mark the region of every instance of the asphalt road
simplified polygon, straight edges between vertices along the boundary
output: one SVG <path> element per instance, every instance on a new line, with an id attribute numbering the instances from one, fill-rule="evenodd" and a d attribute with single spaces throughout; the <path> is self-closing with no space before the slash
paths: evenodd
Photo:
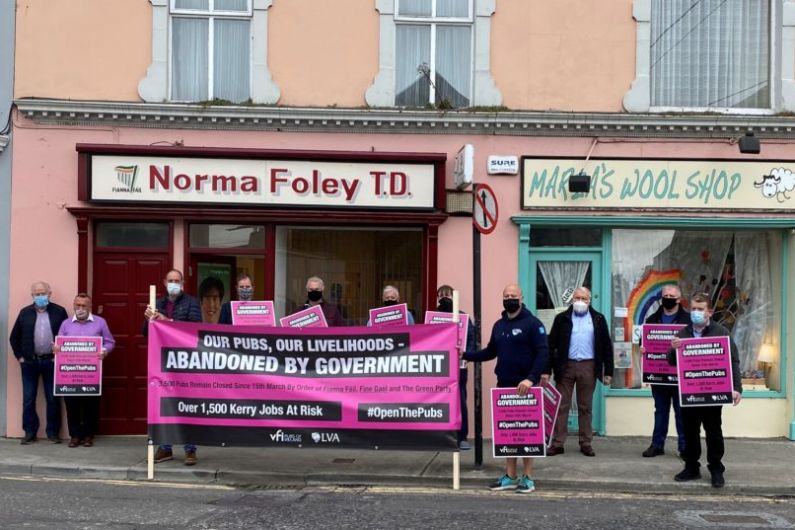
<path id="1" fill-rule="evenodd" d="M 170 528 L 231 529 L 267 528 L 284 529 L 349 528 L 363 529 L 400 528 L 471 528 L 616 529 L 795 528 L 795 500 L 728 496 L 720 493 L 692 498 L 664 495 L 568 494 L 564 492 L 538 492 L 528 495 L 480 490 L 461 490 L 386 488 L 306 488 L 291 490 L 245 490 L 214 486 L 36 478 L 0 476 L 0 529 L 163 529 Z"/>

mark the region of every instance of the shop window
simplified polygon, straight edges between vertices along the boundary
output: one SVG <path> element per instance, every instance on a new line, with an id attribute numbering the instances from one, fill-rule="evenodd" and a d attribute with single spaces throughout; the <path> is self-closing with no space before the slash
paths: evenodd
<path id="1" fill-rule="evenodd" d="M 632 350 L 631 368 L 616 370 L 613 388 L 638 388 L 642 387 L 639 346 L 633 328 L 642 324 L 646 317 L 658 309 L 662 284 L 675 283 L 680 286 L 685 303 L 692 293 L 705 292 L 711 295 L 714 310 L 713 319 L 729 329 L 739 351 L 744 388 L 752 390 L 781 390 L 780 362 L 783 357 L 780 340 L 782 315 L 781 286 L 782 234 L 777 231 L 739 231 L 733 232 L 658 230 L 613 230 L 612 275 L 613 335 L 617 342 L 624 342 L 623 351 Z"/>
<path id="2" fill-rule="evenodd" d="M 499 105 L 502 101 L 501 93 L 497 89 L 491 76 L 489 63 L 490 19 L 495 9 L 494 0 L 376 0 L 376 7 L 381 16 L 379 58 L 380 68 L 374 83 L 368 90 L 366 96 L 367 103 L 372 106 L 394 106 L 456 108 L 478 105 Z"/>
<path id="3" fill-rule="evenodd" d="M 277 315 L 289 314 L 304 307 L 306 294 L 305 287 L 307 277 L 318 276 L 325 280 L 325 300 L 339 306 L 347 325 L 364 325 L 368 321 L 368 309 L 381 305 L 382 288 L 386 285 L 393 285 L 399 289 L 402 301 L 413 311 L 417 321 L 421 321 L 422 314 L 423 272 L 422 259 L 423 229 L 366 229 L 278 227 L 276 233 L 276 255 L 275 302 Z"/>
<path id="4" fill-rule="evenodd" d="M 189 241 L 192 248 L 215 249 L 230 248 L 253 249 L 265 249 L 264 227 L 252 225 L 196 224 L 191 224 Z"/>
<path id="5" fill-rule="evenodd" d="M 795 48 L 784 45 L 795 33 L 795 13 L 788 13 L 777 0 L 633 0 L 633 15 L 637 23 L 636 79 L 624 99 L 624 107 L 631 112 L 675 110 L 715 110 L 727 112 L 758 112 L 772 109 L 790 110 L 795 102 L 792 78 Z M 781 31 L 782 38 L 771 37 Z M 780 91 L 781 98 L 773 98 Z"/>
<path id="6" fill-rule="evenodd" d="M 106 248 L 141 248 L 152 249 L 156 248 L 167 249 L 169 245 L 169 223 L 135 223 L 113 222 L 99 222 L 95 228 L 96 246 Z"/>
<path id="7" fill-rule="evenodd" d="M 145 77 L 139 84 L 139 93 L 143 100 L 149 102 L 177 101 L 188 102 L 207 101 L 215 99 L 238 103 L 249 101 L 262 104 L 272 104 L 278 101 L 280 94 L 271 77 L 267 64 L 267 12 L 273 0 L 150 0 L 152 7 L 152 60 Z"/>
<path id="8" fill-rule="evenodd" d="M 601 229 L 592 229 L 577 227 L 573 228 L 532 228 L 530 232 L 530 247 L 597 247 L 601 248 L 602 242 L 602 233 Z"/>

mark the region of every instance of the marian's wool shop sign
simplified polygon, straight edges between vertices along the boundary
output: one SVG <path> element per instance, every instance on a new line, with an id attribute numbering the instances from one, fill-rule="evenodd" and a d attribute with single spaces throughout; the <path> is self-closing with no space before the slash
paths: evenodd
<path id="1" fill-rule="evenodd" d="M 188 203 L 263 206 L 429 209 L 434 208 L 435 166 L 431 163 L 412 163 L 373 161 L 349 162 L 294 160 L 110 155 L 92 154 L 89 159 L 87 171 L 88 177 L 89 200 L 98 201 L 166 203 Z"/>
<path id="2" fill-rule="evenodd" d="M 586 163 L 581 159 L 557 159 L 522 157 L 522 196 L 521 205 L 523 209 L 546 208 L 666 209 L 753 210 L 795 210 L 795 162 L 783 161 L 684 160 L 630 159 L 591 159 Z M 568 188 L 569 177 L 582 171 L 590 177 L 590 192 L 569 193 Z"/>
<path id="3" fill-rule="evenodd" d="M 363 448 L 434 450 L 457 450 L 457 434 L 461 424 L 458 382 L 457 328 L 454 324 L 413 326 L 324 328 L 276 328 L 212 325 L 179 322 L 149 323 L 148 364 L 148 434 L 155 443 L 192 443 L 203 445 Z"/>

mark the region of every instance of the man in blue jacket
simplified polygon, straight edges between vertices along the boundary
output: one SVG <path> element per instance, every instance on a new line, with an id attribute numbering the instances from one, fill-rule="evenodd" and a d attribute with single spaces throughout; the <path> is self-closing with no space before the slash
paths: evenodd
<path id="1" fill-rule="evenodd" d="M 504 388 L 515 387 L 520 396 L 525 396 L 531 387 L 539 383 L 542 373 L 548 362 L 548 343 L 544 326 L 523 304 L 522 289 L 516 284 L 508 284 L 503 291 L 503 304 L 504 310 L 501 317 L 493 326 L 490 339 L 485 349 L 475 352 L 466 352 L 462 357 L 468 361 L 481 362 L 497 358 L 495 369 L 498 387 Z M 517 477 L 517 458 L 507 458 L 506 463 L 506 474 L 493 482 L 489 488 L 494 491 L 515 489 L 517 493 L 531 493 L 534 489 L 534 483 L 531 478 L 533 466 L 532 458 L 523 458 L 523 477 Z"/>
<path id="2" fill-rule="evenodd" d="M 41 377 L 47 405 L 47 415 L 46 432 L 49 442 L 60 443 L 59 435 L 60 427 L 60 401 L 53 395 L 54 365 L 53 343 L 62 322 L 67 319 L 67 313 L 64 307 L 50 301 L 51 289 L 47 282 L 39 281 L 31 286 L 32 303 L 21 310 L 12 329 L 9 339 L 12 350 L 21 367 L 23 390 L 23 427 L 25 434 L 20 444 L 26 445 L 36 441 L 36 437 L 39 427 L 39 420 L 36 409 L 37 388 Z"/>

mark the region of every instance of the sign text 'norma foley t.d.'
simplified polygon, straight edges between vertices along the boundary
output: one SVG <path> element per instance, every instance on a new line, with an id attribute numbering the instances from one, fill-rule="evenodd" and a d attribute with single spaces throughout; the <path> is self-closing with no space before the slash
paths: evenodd
<path id="1" fill-rule="evenodd" d="M 329 328 L 271 328 L 213 325 L 177 322 L 152 322 L 149 333 L 148 421 L 150 438 L 156 443 L 193 443 L 201 445 L 320 447 L 437 450 L 456 450 L 460 416 L 458 383 L 457 328 L 453 325 L 396 326 L 383 329 L 360 327 Z"/>

